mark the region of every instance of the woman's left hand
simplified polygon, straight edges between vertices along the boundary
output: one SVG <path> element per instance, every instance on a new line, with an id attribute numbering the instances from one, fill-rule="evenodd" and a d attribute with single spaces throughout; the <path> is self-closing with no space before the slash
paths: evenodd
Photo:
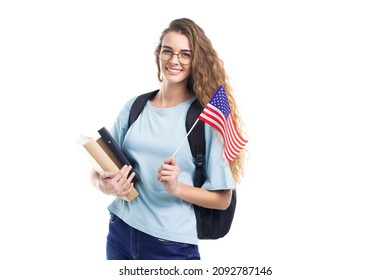
<path id="1" fill-rule="evenodd" d="M 161 182 L 162 182 L 168 193 L 173 194 L 177 191 L 178 187 L 178 183 L 177 181 L 179 174 L 180 169 L 174 157 L 170 156 L 164 162 L 160 167 L 158 170 L 157 176 L 157 180 Z"/>

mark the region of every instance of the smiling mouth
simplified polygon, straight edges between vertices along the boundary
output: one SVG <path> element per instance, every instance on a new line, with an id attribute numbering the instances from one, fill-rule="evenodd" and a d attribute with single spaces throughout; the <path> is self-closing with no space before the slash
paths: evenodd
<path id="1" fill-rule="evenodd" d="M 167 71 L 173 74 L 177 74 L 183 71 L 180 69 L 167 68 L 169 67 L 165 68 L 167 69 Z"/>

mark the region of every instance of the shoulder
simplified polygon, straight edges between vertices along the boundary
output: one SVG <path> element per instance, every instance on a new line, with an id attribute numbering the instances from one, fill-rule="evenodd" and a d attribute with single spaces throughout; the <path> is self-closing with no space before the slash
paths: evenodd
<path id="1" fill-rule="evenodd" d="M 133 97 L 128 100 L 123 107 L 122 110 L 128 114 L 130 112 L 131 108 L 135 102 L 145 102 L 154 96 L 159 90 L 153 90 L 153 91 L 141 94 Z"/>
<path id="2" fill-rule="evenodd" d="M 128 112 L 129 112 L 131 108 L 138 96 L 137 96 L 130 98 L 125 104 L 122 109 L 122 111 L 124 110 Z"/>

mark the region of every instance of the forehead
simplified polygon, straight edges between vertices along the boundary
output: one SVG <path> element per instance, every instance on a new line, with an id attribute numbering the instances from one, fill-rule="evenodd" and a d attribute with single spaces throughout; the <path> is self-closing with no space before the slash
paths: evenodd
<path id="1" fill-rule="evenodd" d="M 175 32 L 171 31 L 173 32 L 168 32 L 164 37 L 162 41 L 162 46 L 166 46 L 170 47 L 175 50 L 182 50 L 184 49 L 189 50 L 190 48 L 189 41 L 187 37 L 185 35 Z"/>

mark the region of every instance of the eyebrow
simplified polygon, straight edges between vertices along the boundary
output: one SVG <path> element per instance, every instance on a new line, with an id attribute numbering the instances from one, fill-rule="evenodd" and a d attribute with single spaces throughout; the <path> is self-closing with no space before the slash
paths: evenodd
<path id="1" fill-rule="evenodd" d="M 160 47 L 163 49 L 168 49 L 173 51 L 173 48 L 169 46 L 163 45 Z M 184 51 L 193 52 L 191 50 L 187 49 L 182 49 L 179 51 Z"/>

